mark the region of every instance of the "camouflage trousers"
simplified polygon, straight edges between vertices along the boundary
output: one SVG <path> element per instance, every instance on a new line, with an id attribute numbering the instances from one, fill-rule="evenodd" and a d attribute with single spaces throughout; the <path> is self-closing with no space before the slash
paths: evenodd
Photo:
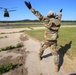
<path id="1" fill-rule="evenodd" d="M 54 62 L 55 64 L 59 64 L 59 56 L 57 52 L 57 40 L 52 40 L 54 41 L 51 40 L 49 41 L 45 41 L 41 46 L 39 53 L 39 54 L 41 57 L 43 53 L 46 48 L 50 47 L 50 49 L 53 56 L 54 54 Z"/>

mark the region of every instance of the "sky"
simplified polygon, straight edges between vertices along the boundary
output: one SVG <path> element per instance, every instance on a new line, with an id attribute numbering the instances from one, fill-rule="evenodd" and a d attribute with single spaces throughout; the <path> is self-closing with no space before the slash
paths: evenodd
<path id="1" fill-rule="evenodd" d="M 30 2 L 32 6 L 32 8 L 33 8 L 38 11 L 44 16 L 48 16 L 47 15 L 50 10 L 52 10 L 56 12 L 57 15 L 61 8 L 62 10 L 63 8 L 62 16 L 62 20 L 76 20 L 76 7 L 75 9 L 76 5 L 76 0 L 0 0 L 0 7 L 6 8 L 10 8 L 8 10 L 16 9 L 16 11 L 10 12 L 9 11 L 10 16 L 11 17 L 7 18 L 3 16 L 4 12 L 4 10 L 2 9 L 0 9 L 0 21 L 11 20 L 9 21 L 20 20 L 28 19 L 33 20 L 37 20 L 38 19 L 27 7 L 24 3 L 24 1 L 30 1 Z M 14 8 L 15 7 L 17 8 Z"/>

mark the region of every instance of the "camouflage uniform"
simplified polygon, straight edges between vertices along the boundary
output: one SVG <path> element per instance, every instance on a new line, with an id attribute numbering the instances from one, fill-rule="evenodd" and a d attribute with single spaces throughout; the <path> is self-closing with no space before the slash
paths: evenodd
<path id="1" fill-rule="evenodd" d="M 57 51 L 57 43 L 58 35 L 58 31 L 60 27 L 60 22 L 62 15 L 62 10 L 64 9 L 59 10 L 61 11 L 59 12 L 57 17 L 56 18 L 56 13 L 53 11 L 49 12 L 47 16 L 47 17 L 41 15 L 39 12 L 32 8 L 32 6 L 30 2 L 25 1 L 25 5 L 29 8 L 31 12 L 39 18 L 39 20 L 43 22 L 46 28 L 45 35 L 44 34 L 45 42 L 42 44 L 38 57 L 40 61 L 42 57 L 41 57 L 44 51 L 47 47 L 50 47 L 51 49 L 52 54 L 55 56 L 54 59 L 55 66 L 56 70 L 57 73 L 58 71 L 59 61 L 59 57 Z"/>
<path id="2" fill-rule="evenodd" d="M 43 16 L 37 11 L 34 9 L 32 8 L 30 9 L 32 13 L 36 15 L 39 19 L 39 20 L 43 22 L 46 28 L 45 35 L 44 33 L 45 42 L 42 44 L 39 54 L 41 56 L 46 48 L 49 47 L 51 48 L 51 51 L 54 56 L 55 56 L 54 59 L 54 63 L 57 64 L 59 63 L 59 58 L 57 52 L 57 44 L 58 34 L 58 30 L 60 27 L 60 21 L 62 16 L 61 12 L 58 13 L 58 17 L 56 18 L 50 18 Z"/>

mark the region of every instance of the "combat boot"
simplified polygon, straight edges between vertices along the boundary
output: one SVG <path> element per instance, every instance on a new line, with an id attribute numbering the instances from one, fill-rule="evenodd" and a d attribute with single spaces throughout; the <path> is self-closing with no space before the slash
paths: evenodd
<path id="1" fill-rule="evenodd" d="M 58 72 L 59 70 L 58 64 L 55 64 L 55 71 Z"/>
<path id="2" fill-rule="evenodd" d="M 38 56 L 38 60 L 41 61 L 42 59 L 42 58 L 39 54 Z"/>
<path id="3" fill-rule="evenodd" d="M 38 59 L 41 60 L 42 60 L 42 57 L 41 57 L 44 51 L 42 48 L 38 51 L 40 51 L 38 55 Z"/>

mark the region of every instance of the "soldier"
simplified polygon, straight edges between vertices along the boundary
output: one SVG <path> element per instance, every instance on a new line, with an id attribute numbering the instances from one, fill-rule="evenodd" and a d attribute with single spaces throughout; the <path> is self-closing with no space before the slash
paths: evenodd
<path id="1" fill-rule="evenodd" d="M 43 22 L 46 28 L 46 30 L 44 36 L 45 40 L 40 49 L 40 51 L 38 55 L 39 60 L 40 60 L 43 58 L 41 57 L 44 51 L 47 47 L 50 47 L 51 49 L 51 51 L 54 56 L 54 60 L 56 72 L 58 72 L 59 60 L 59 56 L 57 52 L 57 43 L 58 35 L 58 31 L 60 27 L 60 22 L 62 15 L 62 8 L 58 14 L 58 16 L 55 15 L 57 14 L 53 11 L 50 11 L 47 16 L 47 17 L 41 15 L 39 12 L 32 8 L 31 4 L 32 3 L 28 2 L 25 1 L 26 6 L 28 7 L 33 14 L 39 18 L 39 20 Z"/>

